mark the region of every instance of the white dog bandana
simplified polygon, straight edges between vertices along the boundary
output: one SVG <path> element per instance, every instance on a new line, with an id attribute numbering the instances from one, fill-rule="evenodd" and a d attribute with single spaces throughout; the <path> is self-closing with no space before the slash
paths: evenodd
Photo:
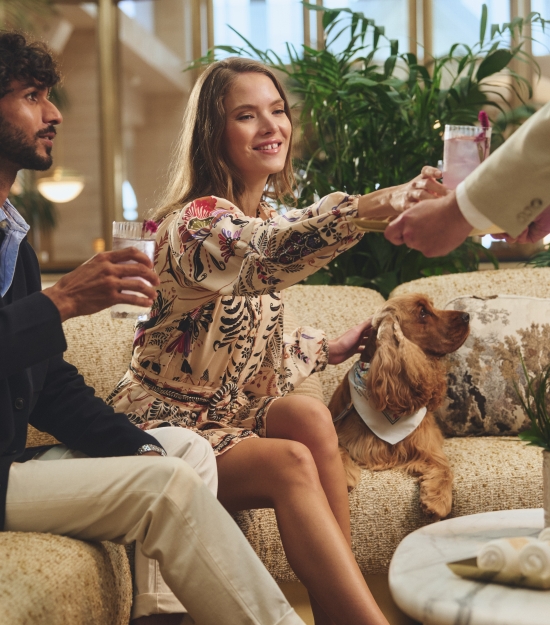
<path id="1" fill-rule="evenodd" d="M 366 377 L 370 368 L 370 363 L 357 361 L 348 374 L 352 402 L 358 414 L 367 426 L 381 439 L 393 445 L 401 441 L 419 426 L 427 412 L 426 406 L 412 415 L 401 417 L 396 416 L 387 411 L 379 411 L 372 407 L 366 385 Z"/>

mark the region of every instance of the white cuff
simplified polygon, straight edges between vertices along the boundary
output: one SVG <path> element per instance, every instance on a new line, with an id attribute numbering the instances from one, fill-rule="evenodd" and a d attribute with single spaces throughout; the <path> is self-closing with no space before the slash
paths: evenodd
<path id="1" fill-rule="evenodd" d="M 467 220 L 470 225 L 479 230 L 486 230 L 493 226 L 493 222 L 482 214 L 470 201 L 467 194 L 464 181 L 463 181 L 456 187 L 456 199 L 460 210 L 465 219 Z"/>

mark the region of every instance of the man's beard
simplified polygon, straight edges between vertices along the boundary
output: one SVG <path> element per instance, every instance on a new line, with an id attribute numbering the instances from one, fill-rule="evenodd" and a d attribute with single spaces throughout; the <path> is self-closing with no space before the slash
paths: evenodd
<path id="1" fill-rule="evenodd" d="M 11 125 L 0 116 L 0 157 L 15 164 L 20 168 L 33 170 L 44 171 L 51 167 L 53 160 L 51 154 L 51 148 L 46 148 L 47 156 L 40 156 L 37 151 L 37 140 L 42 132 L 36 134 L 34 143 L 31 143 L 21 128 Z M 55 132 L 55 128 L 51 127 L 46 130 Z"/>

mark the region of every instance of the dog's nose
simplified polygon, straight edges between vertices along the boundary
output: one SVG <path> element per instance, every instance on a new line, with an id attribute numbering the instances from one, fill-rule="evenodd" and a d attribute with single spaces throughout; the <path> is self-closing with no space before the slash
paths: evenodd
<path id="1" fill-rule="evenodd" d="M 470 317 L 469 313 L 465 312 L 463 313 L 462 313 L 461 317 L 464 323 L 469 323 Z"/>

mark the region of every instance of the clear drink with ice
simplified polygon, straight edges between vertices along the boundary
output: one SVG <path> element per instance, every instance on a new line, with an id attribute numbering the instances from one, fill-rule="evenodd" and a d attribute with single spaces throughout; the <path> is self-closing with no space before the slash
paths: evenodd
<path id="1" fill-rule="evenodd" d="M 491 128 L 484 128 L 473 126 L 460 126 L 446 125 L 444 137 L 443 184 L 451 189 L 455 189 L 489 154 Z"/>
<path id="2" fill-rule="evenodd" d="M 117 250 L 129 247 L 134 247 L 148 256 L 153 262 L 155 249 L 155 238 L 146 236 L 148 233 L 143 234 L 145 238 L 142 238 L 142 226 L 141 222 L 113 222 L 113 240 L 112 249 Z M 139 321 L 145 321 L 149 319 L 150 313 L 150 306 L 139 306 L 127 304 L 117 304 L 111 307 L 111 318 L 132 319 Z M 131 292 L 132 293 L 144 297 L 141 293 Z M 136 277 L 137 280 L 143 280 L 142 278 Z M 130 291 L 123 291 L 123 293 L 130 293 Z"/>

